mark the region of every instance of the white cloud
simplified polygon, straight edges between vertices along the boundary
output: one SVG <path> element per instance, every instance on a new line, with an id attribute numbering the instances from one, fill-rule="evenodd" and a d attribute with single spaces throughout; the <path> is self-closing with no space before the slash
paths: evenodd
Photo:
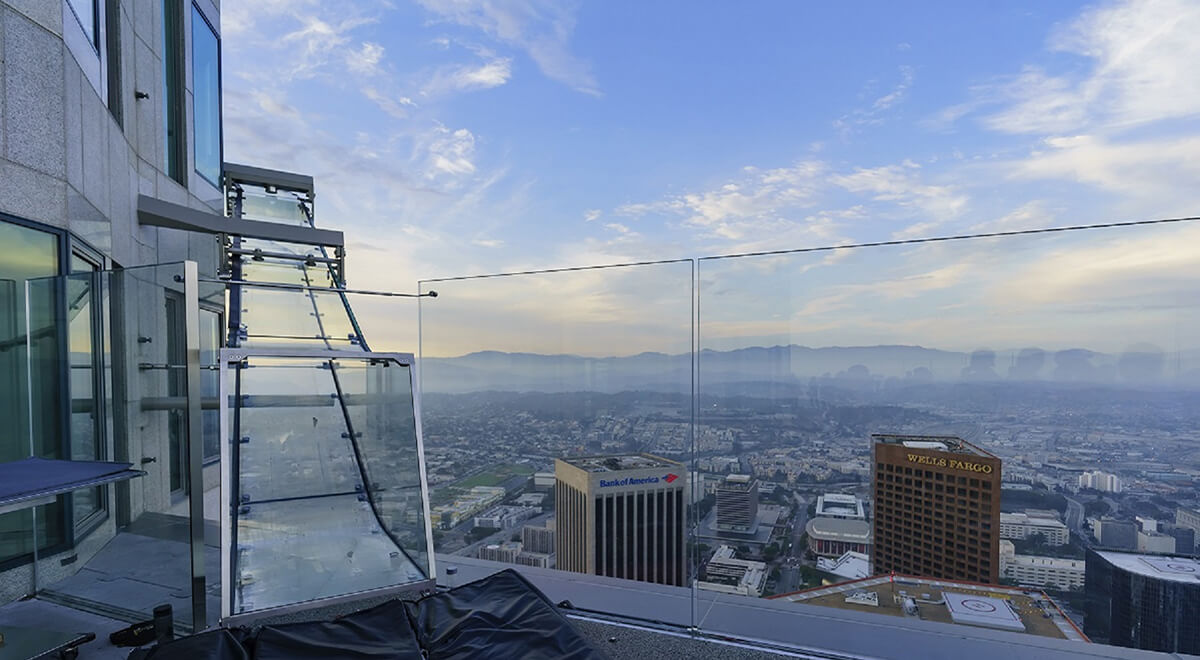
<path id="1" fill-rule="evenodd" d="M 456 91 L 466 91 L 492 88 L 504 85 L 512 76 L 511 58 L 497 58 L 478 66 L 469 66 L 465 65 L 442 69 L 434 73 L 433 77 L 422 90 L 423 95 L 436 95 Z"/>
<path id="2" fill-rule="evenodd" d="M 1053 134 L 1120 130 L 1162 120 L 1200 116 L 1200 77 L 1195 74 L 1195 63 L 1200 61 L 1200 4 L 1187 0 L 1127 0 L 1088 10 L 1051 36 L 1047 45 L 1050 50 L 1086 58 L 1089 64 L 1081 73 L 1052 73 L 1042 66 L 1026 66 L 1020 73 L 992 84 L 977 86 L 967 107 L 1000 106 L 981 119 L 985 126 L 996 131 L 1020 134 Z"/>
<path id="3" fill-rule="evenodd" d="M 571 53 L 566 45 L 575 26 L 575 3 L 564 0 L 515 0 L 503 3 L 486 0 L 417 0 L 426 8 L 444 19 L 461 25 L 480 30 L 501 42 L 524 50 L 547 77 L 568 85 L 577 91 L 598 96 L 601 92 L 588 64 Z"/>
<path id="4" fill-rule="evenodd" d="M 908 65 L 900 65 L 898 69 L 900 80 L 889 92 L 876 98 L 868 106 L 855 109 L 833 121 L 833 126 L 844 138 L 864 126 L 876 126 L 883 123 L 885 112 L 900 103 L 906 98 L 914 80 L 914 68 Z M 875 81 L 871 81 L 868 86 L 873 85 Z"/>
<path id="5" fill-rule="evenodd" d="M 590 209 L 585 212 L 584 217 L 584 221 L 591 222 L 601 217 L 602 213 L 600 209 Z"/>
<path id="6" fill-rule="evenodd" d="M 870 195 L 873 200 L 893 203 L 898 206 L 919 213 L 921 217 L 917 223 L 899 231 L 895 236 L 899 238 L 909 238 L 925 235 L 938 225 L 961 214 L 968 204 L 968 196 L 951 186 L 924 183 L 919 176 L 919 165 L 906 160 L 903 164 L 869 168 L 857 168 L 851 173 L 832 177 L 832 182 L 851 192 Z"/>
<path id="7" fill-rule="evenodd" d="M 477 170 L 473 160 L 475 153 L 475 137 L 470 131 L 464 128 L 453 130 L 440 126 L 435 129 L 427 148 L 429 156 L 429 167 L 425 177 L 438 180 L 442 175 L 459 176 L 472 174 Z"/>
<path id="8" fill-rule="evenodd" d="M 399 119 L 406 119 L 409 115 L 409 108 L 415 108 L 416 104 L 409 98 L 401 96 L 393 98 L 382 93 L 373 87 L 365 87 L 362 91 L 365 96 L 373 102 L 385 112 L 394 118 Z"/>
<path id="9" fill-rule="evenodd" d="M 378 66 L 383 57 L 385 50 L 383 46 L 377 43 L 369 42 L 364 42 L 358 51 L 353 50 L 349 51 L 346 56 L 347 66 L 351 71 L 362 74 L 372 74 L 378 72 Z"/>

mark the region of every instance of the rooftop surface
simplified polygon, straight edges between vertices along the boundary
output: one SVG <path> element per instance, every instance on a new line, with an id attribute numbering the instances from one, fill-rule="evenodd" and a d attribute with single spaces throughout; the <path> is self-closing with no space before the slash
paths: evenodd
<path id="1" fill-rule="evenodd" d="M 1097 550 L 1096 553 L 1112 565 L 1135 574 L 1167 581 L 1189 584 L 1200 586 L 1200 559 L 1180 556 L 1138 554 Z"/>
<path id="2" fill-rule="evenodd" d="M 624 455 L 590 456 L 584 457 L 571 457 L 560 459 L 565 463 L 589 472 L 611 472 L 655 468 L 681 468 L 681 464 L 670 460 L 649 454 L 628 454 Z"/>
<path id="3" fill-rule="evenodd" d="M 806 526 L 806 530 L 809 534 L 825 540 L 833 540 L 863 543 L 869 542 L 871 527 L 870 523 L 860 519 L 850 519 L 818 517 L 809 520 Z"/>
<path id="4" fill-rule="evenodd" d="M 844 610 L 864 611 L 909 619 L 964 625 L 1001 628 L 1005 622 L 1014 631 L 1022 629 L 1024 633 L 1054 639 L 1088 641 L 1043 592 L 905 576 L 878 576 L 775 597 L 772 600 L 784 600 Z M 908 598 L 914 599 L 916 614 L 905 612 L 904 601 Z M 866 605 L 846 600 L 862 601 L 863 595 L 876 594 L 870 600 L 878 605 Z M 1006 603 L 1008 610 L 997 607 L 996 602 Z"/>
<path id="5" fill-rule="evenodd" d="M 718 490 L 729 491 L 747 492 L 758 482 L 748 475 L 739 475 L 728 475 L 718 485 Z"/>
<path id="6" fill-rule="evenodd" d="M 872 434 L 872 441 L 883 444 L 897 444 L 916 449 L 934 449 L 948 452 L 990 457 L 995 456 L 955 436 L 925 435 L 879 434 Z"/>

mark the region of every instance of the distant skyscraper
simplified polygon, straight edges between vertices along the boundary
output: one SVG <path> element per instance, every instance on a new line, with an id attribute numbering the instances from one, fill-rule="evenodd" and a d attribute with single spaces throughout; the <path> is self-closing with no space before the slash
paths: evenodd
<path id="1" fill-rule="evenodd" d="M 555 471 L 556 535 L 555 542 L 557 569 L 679 586 L 686 584 L 686 481 L 683 464 L 647 454 L 632 455 L 577 457 L 556 460 Z"/>
<path id="2" fill-rule="evenodd" d="M 1190 558 L 1090 550 L 1087 554 L 1085 583 L 1086 611 L 1084 632 L 1094 641 L 1125 647 L 1182 654 L 1200 654 L 1200 575 L 1200 561 Z"/>
<path id="3" fill-rule="evenodd" d="M 719 531 L 752 533 L 757 527 L 758 501 L 758 481 L 749 475 L 733 474 L 726 476 L 718 486 L 716 492 L 716 524 Z"/>
<path id="4" fill-rule="evenodd" d="M 875 511 L 872 556 L 874 573 L 878 574 L 891 572 L 946 579 L 996 583 L 999 578 L 1001 459 L 956 437 L 948 436 L 914 436 L 873 434 L 873 474 Z"/>

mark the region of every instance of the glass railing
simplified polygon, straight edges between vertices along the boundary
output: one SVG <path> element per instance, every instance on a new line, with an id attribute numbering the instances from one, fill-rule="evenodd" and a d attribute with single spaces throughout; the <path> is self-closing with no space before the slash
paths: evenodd
<path id="1" fill-rule="evenodd" d="M 58 497 L 56 504 L 37 508 L 40 536 L 48 532 L 60 542 L 44 551 L 26 589 L 44 599 L 127 621 L 147 620 L 156 606 L 170 603 L 178 629 L 186 631 L 215 622 L 218 602 L 214 585 L 219 543 L 215 490 L 219 487 L 216 361 L 224 313 L 224 286 L 198 282 L 194 265 L 176 263 L 30 280 L 26 283 L 30 314 L 26 333 L 34 427 L 23 431 L 40 439 L 34 453 L 44 457 L 125 462 L 146 474 L 129 482 L 83 490 Z M 200 392 L 189 392 L 189 351 L 200 359 L 193 367 Z M 21 568 L 5 572 L 6 582 L 17 583 Z M 204 519 L 193 525 L 194 512 L 201 511 Z"/>
<path id="2" fill-rule="evenodd" d="M 1193 339 L 1200 315 L 1195 283 L 1200 270 L 1200 223 L 1161 222 L 710 258 L 675 263 L 435 280 L 420 284 L 441 294 L 420 306 L 423 405 L 436 545 L 444 564 L 456 557 L 542 566 L 529 550 L 555 506 L 557 554 L 548 562 L 564 569 L 563 543 L 583 544 L 583 572 L 653 581 L 652 557 L 641 553 L 638 515 L 609 518 L 609 501 L 573 500 L 581 486 L 568 464 L 585 456 L 658 455 L 684 464 L 694 494 L 688 516 L 690 606 L 660 617 L 721 635 L 746 636 L 746 603 L 762 603 L 762 612 L 812 605 L 920 620 L 958 622 L 948 604 L 956 593 L 1008 602 L 1027 634 L 1063 640 L 1110 639 L 1096 619 L 1087 622 L 1083 566 L 1089 548 L 1195 556 L 1195 522 L 1185 512 L 1200 509 L 1200 467 L 1194 435 L 1200 403 L 1200 348 Z M 644 565 L 622 575 L 597 568 L 624 543 Z M 814 589 L 880 573 L 902 575 L 907 587 L 888 580 L 821 592 Z M 637 608 L 598 598 L 593 605 L 617 616 Z M 878 443 L 903 445 L 898 464 L 875 452 Z M 784 627 L 766 638 L 799 645 L 798 631 Z M 579 582 L 572 604 L 587 610 L 587 582 Z M 618 474 L 621 462 L 599 460 L 591 468 Z M 611 522 L 623 537 L 595 543 Z M 1166 603 L 1166 611 L 1184 612 L 1179 601 Z"/>
<path id="3" fill-rule="evenodd" d="M 627 615 L 686 626 L 692 618 L 687 586 L 695 570 L 689 480 L 693 458 L 692 417 L 692 261 L 683 261 L 421 282 L 421 291 L 437 290 L 439 297 L 421 303 L 422 410 L 435 542 L 440 567 L 475 560 L 604 576 L 628 587 L 661 593 L 665 599 L 646 609 L 629 600 Z M 609 610 L 613 604 L 590 599 L 583 589 L 570 603 L 583 610 Z M 608 462 L 591 458 L 604 455 L 621 456 Z M 443 585 L 455 578 L 442 574 Z"/>

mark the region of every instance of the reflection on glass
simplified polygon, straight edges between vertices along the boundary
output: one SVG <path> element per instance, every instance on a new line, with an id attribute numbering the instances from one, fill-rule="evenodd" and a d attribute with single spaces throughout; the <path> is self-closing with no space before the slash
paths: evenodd
<path id="1" fill-rule="evenodd" d="M 429 572 L 412 389 L 408 367 L 386 359 L 250 357 L 230 373 L 233 405 L 229 413 L 234 452 L 233 490 L 228 495 L 235 505 L 230 604 L 233 615 L 422 580 Z"/>
<path id="2" fill-rule="evenodd" d="M 195 148 L 195 170 L 205 179 L 215 186 L 220 187 L 221 155 L 220 92 L 219 65 L 219 44 L 216 34 L 197 7 L 192 6 L 192 33 L 193 115 Z"/>
<path id="3" fill-rule="evenodd" d="M 30 429 L 30 393 L 27 380 L 27 357 L 36 366 L 54 364 L 58 357 L 57 339 L 52 332 L 40 331 L 31 343 L 34 354 L 27 356 L 26 339 L 26 279 L 55 275 L 59 268 L 58 239 L 55 235 L 0 221 L 0 245 L 6 246 L 8 257 L 0 261 L 0 417 L 13 432 L 0 437 L 0 461 L 18 460 L 30 455 L 30 432 L 34 433 L 34 453 L 49 457 L 57 455 L 58 417 L 54 412 L 58 398 L 54 396 L 40 396 L 43 390 L 48 393 L 58 390 L 57 371 L 39 376 L 35 381 L 34 413 L 35 427 Z M 32 512 L 26 510 L 0 515 L 0 564 L 32 553 Z M 39 544 L 48 547 L 62 542 L 65 529 L 61 529 L 62 509 L 58 503 L 38 510 Z M 48 328 L 44 321 L 49 310 L 49 301 L 36 297 L 30 303 L 38 329 Z"/>
<path id="4" fill-rule="evenodd" d="M 67 4 L 90 42 L 94 47 L 97 43 L 97 4 L 98 0 L 68 0 Z"/>
<path id="5" fill-rule="evenodd" d="M 683 262 L 422 282 L 421 291 L 438 290 L 438 298 L 421 302 L 422 419 L 436 547 L 440 553 L 682 586 L 694 575 L 689 478 L 692 462 L 692 263 Z M 691 621 L 690 600 L 682 588 L 679 593 L 642 610 L 632 603 L 624 614 L 686 625 Z M 590 608 L 588 592 L 571 596 L 575 606 Z"/>
<path id="6" fill-rule="evenodd" d="M 99 269 L 96 265 L 74 253 L 71 259 L 72 276 L 66 279 L 67 332 L 69 373 L 68 378 L 71 406 L 70 437 L 70 457 L 74 460 L 100 460 L 103 454 L 101 440 L 103 407 L 98 404 L 97 394 L 99 357 L 95 352 L 101 330 L 100 322 L 101 312 L 99 305 L 93 303 L 100 298 L 101 279 L 91 274 Z M 72 492 L 72 505 L 75 525 L 78 530 L 88 523 L 90 517 L 100 513 L 103 504 L 101 487 Z"/>

